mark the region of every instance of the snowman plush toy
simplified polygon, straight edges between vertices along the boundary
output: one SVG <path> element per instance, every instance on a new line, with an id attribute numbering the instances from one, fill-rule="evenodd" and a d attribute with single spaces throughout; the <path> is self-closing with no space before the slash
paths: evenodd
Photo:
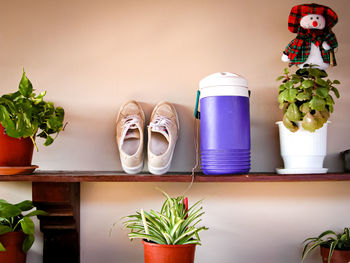
<path id="1" fill-rule="evenodd" d="M 282 61 L 289 62 L 289 66 L 297 65 L 301 68 L 305 65 L 311 65 L 324 70 L 330 66 L 328 65 L 336 66 L 336 61 L 334 55 L 334 50 L 338 45 L 335 35 L 331 30 L 338 20 L 337 14 L 329 7 L 316 4 L 305 4 L 294 6 L 291 10 L 288 21 L 288 29 L 293 33 L 297 33 L 297 37 L 289 43 L 283 53 L 282 57 Z"/>

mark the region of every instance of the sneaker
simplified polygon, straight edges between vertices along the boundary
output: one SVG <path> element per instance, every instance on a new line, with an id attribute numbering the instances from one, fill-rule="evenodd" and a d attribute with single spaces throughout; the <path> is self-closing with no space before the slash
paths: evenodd
<path id="1" fill-rule="evenodd" d="M 179 129 L 179 123 L 177 113 L 174 106 L 168 102 L 160 102 L 154 109 L 151 115 L 150 121 L 150 125 L 148 127 L 148 167 L 149 171 L 153 174 L 160 175 L 165 173 L 169 170 L 176 143 L 178 137 Z"/>
<path id="2" fill-rule="evenodd" d="M 137 102 L 132 100 L 127 102 L 121 106 L 117 119 L 116 124 L 116 140 L 118 147 L 120 155 L 121 164 L 124 171 L 129 174 L 137 174 L 142 170 L 143 166 L 143 154 L 144 134 L 144 130 L 145 118 L 144 113 L 141 107 Z"/>

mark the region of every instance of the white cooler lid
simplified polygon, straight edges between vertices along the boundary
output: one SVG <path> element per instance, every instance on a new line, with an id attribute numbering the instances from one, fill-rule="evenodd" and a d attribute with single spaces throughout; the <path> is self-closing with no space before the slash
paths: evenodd
<path id="1" fill-rule="evenodd" d="M 201 98 L 212 96 L 240 96 L 249 97 L 248 86 L 247 80 L 241 76 L 233 73 L 227 72 L 219 72 L 210 75 L 202 79 L 199 83 L 201 94 Z"/>

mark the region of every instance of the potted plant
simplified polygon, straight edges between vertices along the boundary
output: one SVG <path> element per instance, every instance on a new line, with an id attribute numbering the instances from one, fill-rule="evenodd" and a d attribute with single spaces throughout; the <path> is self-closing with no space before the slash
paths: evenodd
<path id="1" fill-rule="evenodd" d="M 35 137 L 40 137 L 45 138 L 44 146 L 47 146 L 53 143 L 54 139 L 63 128 L 64 112 L 63 108 L 54 106 L 53 102 L 45 102 L 43 99 L 47 91 L 45 91 L 37 95 L 34 92 L 32 84 L 23 70 L 23 74 L 17 91 L 13 93 L 2 95 L 0 99 L 0 168 L 15 167 L 27 167 L 31 168 L 32 155 L 34 146 L 38 149 L 35 141 Z"/>
<path id="2" fill-rule="evenodd" d="M 279 86 L 279 94 L 278 99 L 280 107 L 283 111 L 283 121 L 278 122 L 280 138 L 281 153 L 284 163 L 285 169 L 277 169 L 277 173 L 324 173 L 328 170 L 323 168 L 323 161 L 326 154 L 327 121 L 334 109 L 334 95 L 339 99 L 339 92 L 336 85 L 341 83 L 337 80 L 329 80 L 325 71 L 311 65 L 307 65 L 306 67 L 299 69 L 294 73 L 290 73 L 286 67 L 284 74 L 276 79 L 283 82 Z"/>
<path id="3" fill-rule="evenodd" d="M 200 218 L 204 213 L 199 205 L 202 203 L 201 199 L 188 209 L 188 199 L 181 196 L 174 198 L 169 197 L 169 195 L 163 192 L 166 199 L 161 208 L 160 212 L 154 211 L 146 212 L 142 210 L 126 217 L 126 221 L 122 224 L 131 231 L 128 235 L 131 240 L 138 238 L 143 239 L 145 263 L 194 263 L 194 258 L 196 245 L 202 245 L 198 233 L 203 230 L 208 230 L 203 226 L 197 226 L 201 220 Z"/>
<path id="4" fill-rule="evenodd" d="M 316 248 L 320 247 L 323 263 L 346 263 L 350 262 L 350 228 L 344 228 L 343 232 L 336 234 L 333 230 L 328 230 L 322 233 L 317 237 L 308 238 L 303 242 L 305 243 L 302 254 L 302 262 L 310 252 Z"/>
<path id="5" fill-rule="evenodd" d="M 46 212 L 39 210 L 34 210 L 24 215 L 23 213 L 33 209 L 34 207 L 32 201 L 27 200 L 16 204 L 11 204 L 4 200 L 0 199 L 0 262 L 13 263 L 24 263 L 26 259 L 26 253 L 31 247 L 34 241 L 34 230 L 35 232 L 34 224 L 31 217 L 39 215 L 45 215 Z"/>

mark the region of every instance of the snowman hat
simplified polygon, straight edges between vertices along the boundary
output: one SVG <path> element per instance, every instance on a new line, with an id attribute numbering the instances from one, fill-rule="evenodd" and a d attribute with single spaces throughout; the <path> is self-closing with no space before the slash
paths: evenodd
<path id="1" fill-rule="evenodd" d="M 316 4 L 312 3 L 314 4 L 305 4 L 294 6 L 291 10 L 288 21 L 288 29 L 293 33 L 297 33 L 300 26 L 300 22 L 301 18 L 307 15 L 312 14 L 316 14 L 324 16 L 324 17 L 326 21 L 326 28 L 330 29 L 331 28 L 338 22 L 338 17 L 336 13 L 330 8 L 326 6 Z"/>

